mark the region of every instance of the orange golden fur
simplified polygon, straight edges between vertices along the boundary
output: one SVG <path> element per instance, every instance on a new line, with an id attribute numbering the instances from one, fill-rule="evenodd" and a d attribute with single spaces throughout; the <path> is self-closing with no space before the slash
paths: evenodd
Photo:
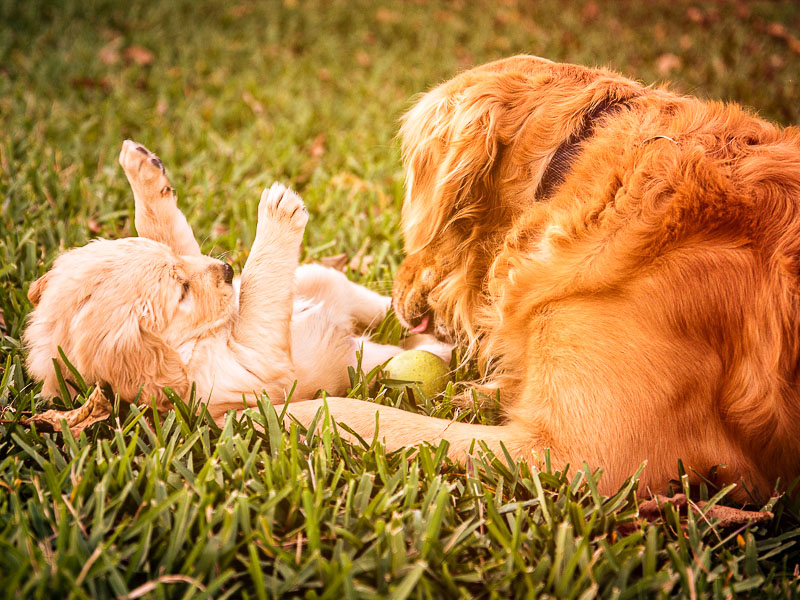
<path id="1" fill-rule="evenodd" d="M 409 327 L 429 321 L 437 336 L 470 344 L 490 371 L 488 386 L 500 389 L 505 424 L 491 427 L 453 423 L 351 400 L 328 400 L 330 414 L 366 436 L 373 435 L 376 410 L 380 415 L 380 435 L 391 446 L 448 439 L 452 456 L 462 458 L 476 438 L 497 451 L 502 442 L 513 456 L 538 462 L 548 448 L 555 467 L 588 465 L 605 469 L 600 491 L 611 492 L 646 459 L 640 491 L 662 491 L 675 476 L 681 458 L 694 481 L 720 464 L 719 483 L 741 483 L 733 497 L 747 498 L 745 487 L 763 500 L 779 477 L 785 485 L 800 472 L 800 129 L 776 127 L 733 104 L 705 101 L 639 85 L 612 72 L 519 56 L 470 70 L 426 93 L 406 116 L 401 131 L 407 185 L 403 216 L 407 256 L 395 280 L 394 307 Z M 546 198 L 536 193 L 559 147 L 584 128 L 589 114 L 603 104 L 615 107 L 596 116 L 589 133 L 577 146 L 564 178 Z M 299 403 L 293 413 L 306 422 L 321 402 Z"/>

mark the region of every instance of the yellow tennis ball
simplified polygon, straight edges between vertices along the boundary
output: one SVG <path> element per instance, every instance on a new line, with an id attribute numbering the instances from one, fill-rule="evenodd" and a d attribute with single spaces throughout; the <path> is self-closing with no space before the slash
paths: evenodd
<path id="1" fill-rule="evenodd" d="M 425 396 L 430 397 L 445 391 L 449 378 L 449 367 L 441 358 L 430 352 L 422 350 L 409 350 L 399 354 L 390 360 L 384 368 L 384 372 L 388 378 L 416 383 Z"/>

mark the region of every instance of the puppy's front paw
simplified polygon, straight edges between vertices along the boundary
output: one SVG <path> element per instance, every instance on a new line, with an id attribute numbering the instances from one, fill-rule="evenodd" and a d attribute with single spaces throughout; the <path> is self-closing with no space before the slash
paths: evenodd
<path id="1" fill-rule="evenodd" d="M 161 160 L 144 146 L 131 140 L 125 140 L 119 157 L 119 161 L 135 193 L 140 196 L 143 200 L 174 199 L 174 191 L 165 173 L 165 169 Z"/>
<path id="2" fill-rule="evenodd" d="M 258 208 L 258 219 L 257 232 L 266 232 L 267 228 L 271 229 L 276 228 L 282 231 L 302 234 L 308 220 L 308 213 L 300 197 L 293 191 L 278 183 L 274 183 L 271 187 L 263 191 Z"/>

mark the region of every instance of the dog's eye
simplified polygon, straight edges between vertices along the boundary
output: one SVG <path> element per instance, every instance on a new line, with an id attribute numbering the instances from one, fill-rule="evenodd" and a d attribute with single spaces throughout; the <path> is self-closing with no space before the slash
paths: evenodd
<path id="1" fill-rule="evenodd" d="M 188 293 L 190 289 L 190 285 L 188 281 L 183 283 L 182 291 L 180 299 L 180 301 L 183 301 Z"/>

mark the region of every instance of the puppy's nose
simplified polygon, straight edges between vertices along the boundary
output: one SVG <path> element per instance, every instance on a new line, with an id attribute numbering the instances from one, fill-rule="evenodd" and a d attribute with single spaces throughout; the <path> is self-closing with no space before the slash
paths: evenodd
<path id="1" fill-rule="evenodd" d="M 224 281 L 228 284 L 232 284 L 234 276 L 234 271 L 232 267 L 227 263 L 222 263 L 222 268 Z"/>

